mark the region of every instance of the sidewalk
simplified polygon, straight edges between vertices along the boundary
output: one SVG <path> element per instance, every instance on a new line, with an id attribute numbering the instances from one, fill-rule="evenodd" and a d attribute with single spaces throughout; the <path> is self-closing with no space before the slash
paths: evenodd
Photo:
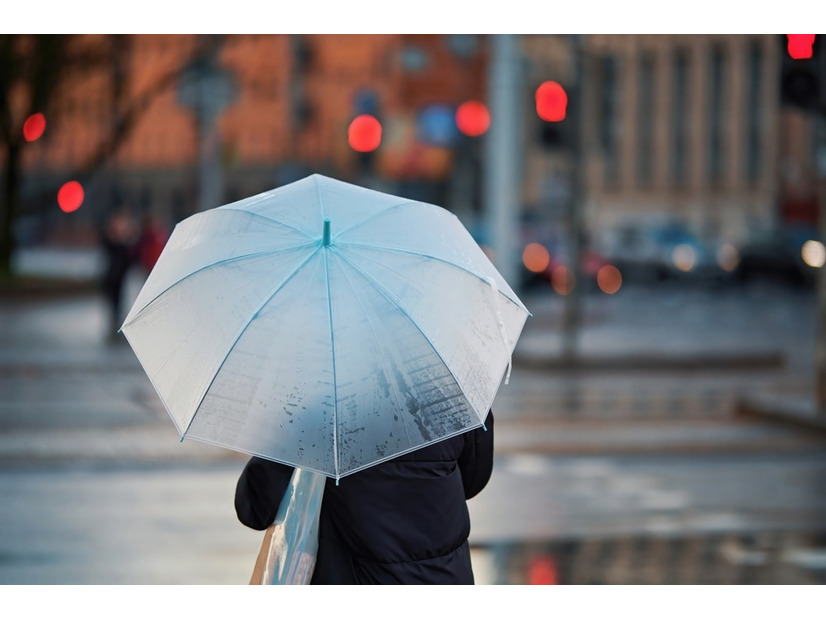
<path id="1" fill-rule="evenodd" d="M 583 304 L 584 318 L 576 339 L 576 352 L 572 355 L 563 355 L 562 318 L 564 300 L 545 295 L 527 297 L 526 304 L 534 315 L 528 321 L 515 351 L 513 361 L 515 367 L 544 372 L 645 372 L 654 373 L 677 372 L 761 372 L 792 375 L 810 383 L 807 389 L 781 393 L 769 390 L 743 393 L 732 410 L 732 416 L 740 421 L 761 420 L 792 425 L 808 431 L 826 434 L 826 411 L 820 411 L 814 400 L 813 371 L 815 329 L 806 329 L 814 324 L 811 308 L 778 314 L 770 324 L 760 326 L 753 316 L 744 316 L 726 296 L 732 292 L 723 292 L 721 300 L 709 304 L 705 311 L 681 306 L 680 292 L 676 290 L 674 298 L 661 300 L 650 307 L 640 306 L 638 314 L 630 313 L 619 301 L 603 298 L 589 298 Z M 611 321 L 611 311 L 625 312 L 626 330 Z M 706 297 L 709 302 L 714 294 L 710 291 Z M 788 329 L 772 329 L 771 325 Z M 755 294 L 746 290 L 745 296 Z M 668 313 L 671 320 L 663 320 Z"/>
<path id="2" fill-rule="evenodd" d="M 575 355 L 567 357 L 563 354 L 563 316 L 565 299 L 551 294 L 535 293 L 527 295 L 523 300 L 531 313 L 514 353 L 514 363 L 524 367 L 549 370 L 573 369 L 596 370 L 669 370 L 757 368 L 779 369 L 784 365 L 800 334 L 788 335 L 777 332 L 760 334 L 754 317 L 744 316 L 733 291 L 696 291 L 675 289 L 662 293 L 636 289 L 615 297 L 591 295 L 583 300 L 579 312 L 581 322 L 575 338 Z"/>

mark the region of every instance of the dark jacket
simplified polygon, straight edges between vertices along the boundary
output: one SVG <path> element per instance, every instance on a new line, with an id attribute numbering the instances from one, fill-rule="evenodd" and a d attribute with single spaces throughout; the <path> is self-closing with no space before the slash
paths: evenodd
<path id="1" fill-rule="evenodd" d="M 493 416 L 490 412 L 483 428 L 456 436 L 342 478 L 337 486 L 335 480 L 328 479 L 324 492 L 319 527 L 319 547 L 312 584 L 474 584 L 469 547 L 470 520 L 466 502 L 485 487 L 491 475 L 493 462 Z M 282 497 L 288 485 L 293 468 L 253 456 L 242 473 L 236 487 L 235 506 L 239 521 L 253 529 L 264 530 L 274 521 Z"/>

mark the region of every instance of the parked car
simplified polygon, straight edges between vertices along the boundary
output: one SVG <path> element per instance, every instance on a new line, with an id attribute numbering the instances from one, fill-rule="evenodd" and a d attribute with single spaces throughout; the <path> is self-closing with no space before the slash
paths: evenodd
<path id="1" fill-rule="evenodd" d="M 804 245 L 809 242 L 823 245 L 815 227 L 800 225 L 787 225 L 753 231 L 739 247 L 739 261 L 735 274 L 740 281 L 763 279 L 778 281 L 794 285 L 809 286 L 814 284 L 818 263 L 810 260 L 808 264 L 804 258 Z"/>
<path id="2" fill-rule="evenodd" d="M 644 218 L 623 223 L 608 231 L 601 245 L 605 260 L 615 265 L 627 278 L 642 281 L 661 281 L 669 278 L 684 277 L 698 277 L 715 278 L 721 275 L 716 246 L 702 239 L 685 224 L 677 220 L 665 218 Z"/>
<path id="3" fill-rule="evenodd" d="M 569 279 L 574 273 L 569 264 L 570 249 L 564 241 L 545 241 L 529 241 L 523 248 L 523 264 L 525 268 L 522 284 L 525 288 L 550 285 L 556 292 L 564 294 L 570 291 L 573 281 Z M 586 290 L 594 290 L 599 287 L 597 282 L 599 270 L 608 263 L 593 247 L 586 245 L 582 250 L 580 269 Z"/>

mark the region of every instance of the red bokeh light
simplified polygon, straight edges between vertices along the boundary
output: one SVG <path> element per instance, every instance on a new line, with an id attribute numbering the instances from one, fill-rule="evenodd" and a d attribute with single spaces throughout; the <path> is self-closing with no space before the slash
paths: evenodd
<path id="1" fill-rule="evenodd" d="M 543 245 L 534 242 L 529 244 L 524 248 L 522 257 L 524 266 L 530 271 L 536 273 L 541 273 L 549 267 L 550 263 L 550 256 L 549 252 Z"/>
<path id="2" fill-rule="evenodd" d="M 794 59 L 805 59 L 812 58 L 813 54 L 813 47 L 815 40 L 815 34 L 787 34 L 787 50 L 790 56 Z"/>
<path id="3" fill-rule="evenodd" d="M 609 264 L 605 264 L 597 271 L 597 283 L 600 289 L 605 293 L 610 295 L 618 292 L 622 285 L 622 276 L 620 271 L 614 266 Z"/>
<path id="4" fill-rule="evenodd" d="M 84 191 L 82 185 L 76 181 L 69 181 L 62 186 L 58 192 L 57 198 L 58 204 L 61 210 L 67 213 L 73 212 L 80 208 L 84 199 Z"/>
<path id="5" fill-rule="evenodd" d="M 27 118 L 23 126 L 23 136 L 26 141 L 31 142 L 40 138 L 44 133 L 46 126 L 45 116 L 41 113 L 34 113 Z"/>
<path id="6" fill-rule="evenodd" d="M 555 559 L 550 556 L 534 558 L 530 563 L 528 567 L 529 581 L 530 585 L 557 585 L 559 582 L 559 571 Z"/>
<path id="7" fill-rule="evenodd" d="M 573 291 L 575 284 L 575 279 L 573 273 L 564 265 L 558 265 L 551 270 L 551 285 L 554 290 L 557 293 L 564 296 L 569 294 Z"/>
<path id="8" fill-rule="evenodd" d="M 376 149 L 380 145 L 382 134 L 382 127 L 380 123 L 374 116 L 367 114 L 362 114 L 353 119 L 348 128 L 348 140 L 350 147 L 359 152 L 370 152 Z"/>
<path id="9" fill-rule="evenodd" d="M 545 81 L 537 89 L 535 93 L 536 109 L 537 113 L 542 120 L 553 122 L 558 122 L 565 119 L 568 100 L 567 94 L 562 86 L 558 83 L 554 81 Z"/>
<path id="10" fill-rule="evenodd" d="M 477 101 L 468 101 L 461 104 L 457 109 L 455 116 L 456 125 L 461 132 L 467 136 L 476 137 L 482 135 L 489 129 L 491 120 L 489 111 L 486 105 Z"/>

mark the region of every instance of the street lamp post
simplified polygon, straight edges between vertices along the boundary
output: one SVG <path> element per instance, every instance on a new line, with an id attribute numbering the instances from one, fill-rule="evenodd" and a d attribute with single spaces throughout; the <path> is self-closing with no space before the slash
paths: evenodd
<path id="1" fill-rule="evenodd" d="M 577 354 L 582 311 L 583 295 L 585 285 L 583 272 L 584 220 L 584 130 L 583 122 L 584 110 L 584 52 L 582 46 L 581 35 L 571 35 L 570 47 L 573 58 L 573 76 L 571 98 L 574 104 L 571 108 L 572 123 L 571 144 L 570 194 L 565 209 L 565 230 L 568 237 L 568 262 L 574 286 L 566 297 L 563 311 L 562 352 L 563 359 L 574 359 Z"/>
<path id="2" fill-rule="evenodd" d="M 517 217 L 520 199 L 519 184 L 519 153 L 518 142 L 520 134 L 519 118 L 521 85 L 520 86 L 518 35 L 508 34 L 492 35 L 492 57 L 488 87 L 491 119 L 490 128 L 487 138 L 485 156 L 486 165 L 485 178 L 486 184 L 487 222 L 491 235 L 495 265 L 505 280 L 515 286 L 517 273 L 515 255 L 517 235 Z"/>
<path id="3" fill-rule="evenodd" d="M 226 107 L 233 103 L 237 97 L 237 88 L 230 72 L 218 66 L 212 52 L 194 61 L 184 72 L 178 94 L 178 99 L 181 104 L 193 110 L 198 124 L 199 136 L 199 189 L 198 210 L 202 211 L 219 206 L 223 201 L 223 173 L 221 165 L 221 142 L 217 120 Z"/>
<path id="4" fill-rule="evenodd" d="M 820 241 L 826 244 L 826 90 L 826 51 L 821 43 L 815 58 L 814 72 L 820 88 L 817 94 L 817 103 L 814 110 L 813 119 L 815 126 L 815 183 L 818 208 L 818 229 Z M 821 422 L 826 422 L 826 264 L 817 269 L 816 279 L 817 295 L 817 330 L 815 348 L 814 397 L 815 415 Z"/>
<path id="5" fill-rule="evenodd" d="M 819 419 L 826 421 L 826 265 L 822 265 L 817 271 L 816 277 L 817 291 L 817 336 L 815 348 L 815 413 Z M 819 126 L 816 136 L 819 142 L 817 146 L 819 159 L 817 163 L 818 203 L 818 227 L 820 240 L 826 244 L 826 111 L 821 110 L 816 117 L 816 122 Z"/>

